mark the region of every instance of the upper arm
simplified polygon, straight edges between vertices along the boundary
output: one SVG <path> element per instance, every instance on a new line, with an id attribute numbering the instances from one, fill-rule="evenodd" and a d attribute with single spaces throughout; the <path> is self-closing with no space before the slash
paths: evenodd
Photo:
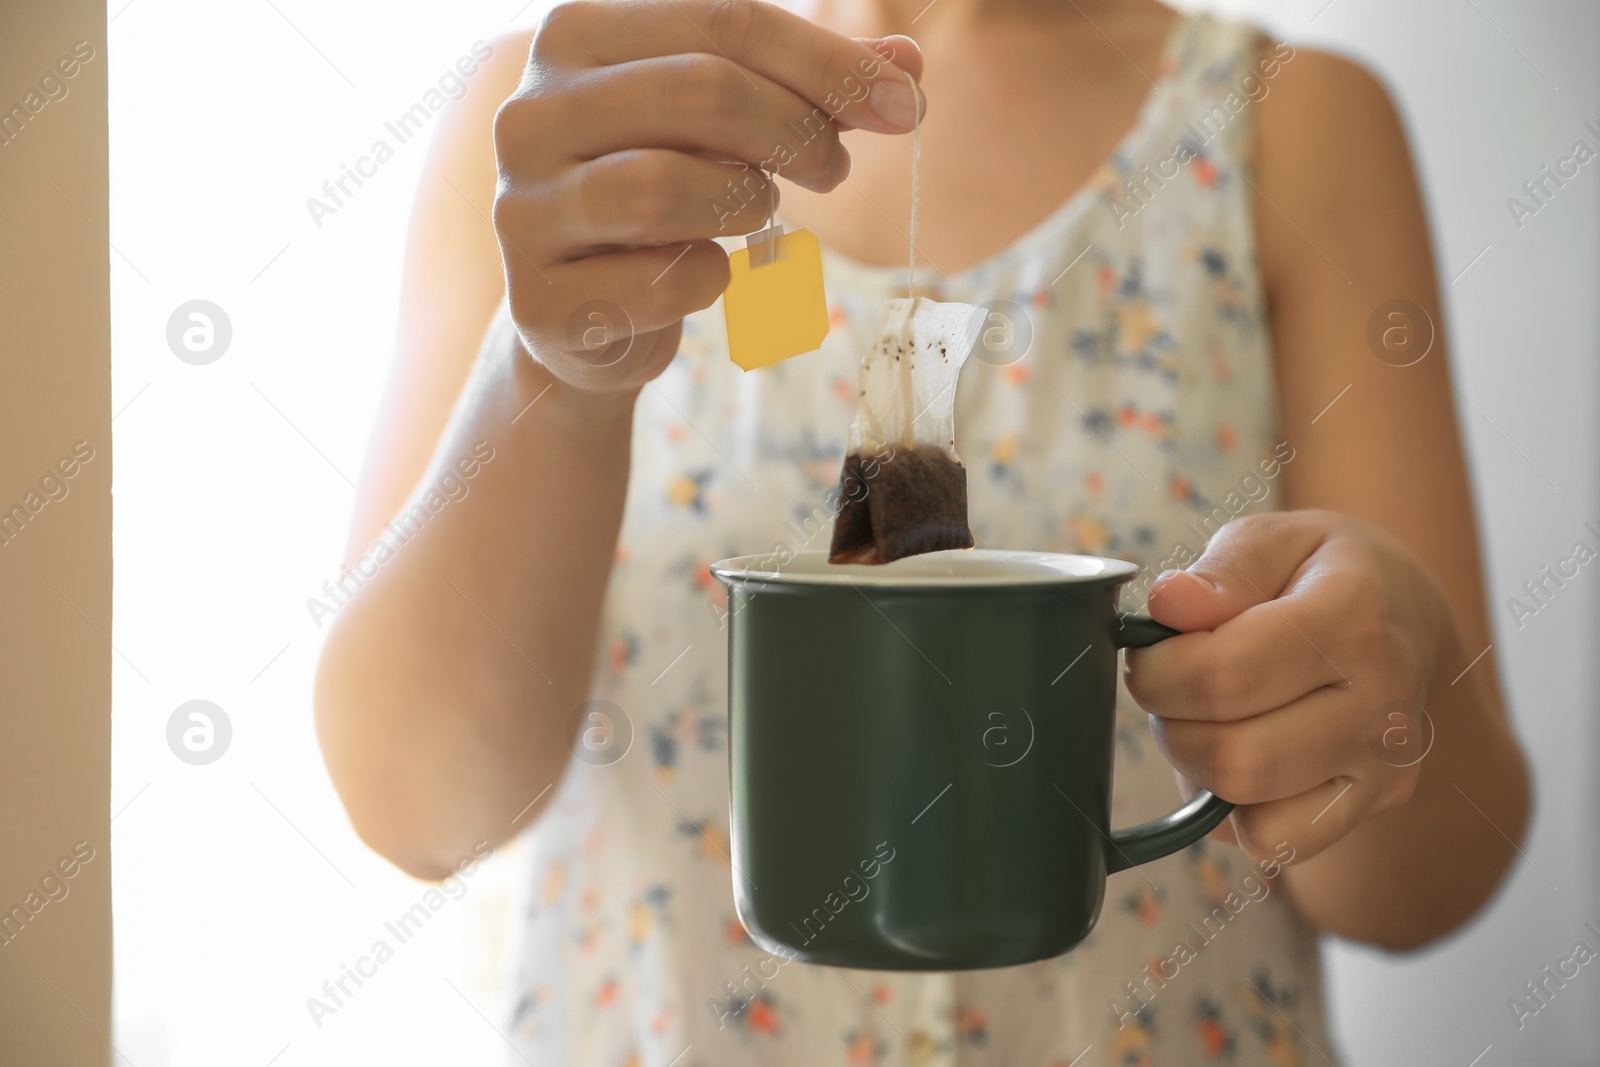
<path id="1" fill-rule="evenodd" d="M 1402 123 L 1383 85 L 1358 65 L 1325 53 L 1302 49 L 1286 64 L 1257 112 L 1255 219 L 1273 340 L 1282 432 L 1296 450 L 1295 462 L 1284 469 L 1288 507 L 1333 509 L 1371 521 L 1401 539 L 1433 573 L 1452 606 L 1471 657 L 1491 642 L 1470 484 L 1459 436 L 1444 325 L 1426 216 Z M 1410 301 L 1431 319 L 1432 347 L 1419 362 L 1403 367 L 1380 359 L 1368 342 L 1369 322 L 1381 306 L 1396 300 Z M 1491 656 L 1478 665 L 1492 693 L 1497 692 Z M 1420 333 L 1430 328 L 1420 320 L 1410 325 Z M 1383 323 L 1406 329 L 1399 319 Z"/>
<path id="2" fill-rule="evenodd" d="M 495 39 L 477 73 L 467 80 L 468 92 L 444 110 L 420 179 L 408 227 L 393 365 L 359 482 L 346 554 L 359 555 L 400 509 L 426 471 L 505 289 L 500 254 L 491 221 L 497 171 L 491 134 L 493 118 L 501 103 L 516 90 L 525 67 L 531 34 L 524 32 Z"/>

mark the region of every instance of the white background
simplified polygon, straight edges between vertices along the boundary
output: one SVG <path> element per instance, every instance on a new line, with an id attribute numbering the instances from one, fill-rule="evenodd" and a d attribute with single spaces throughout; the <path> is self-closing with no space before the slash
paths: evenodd
<path id="1" fill-rule="evenodd" d="M 319 1029 L 305 1006 L 425 891 L 364 849 L 349 830 L 316 753 L 308 698 L 319 633 L 304 604 L 334 572 L 365 442 L 391 347 L 405 218 L 426 144 L 416 138 L 318 229 L 304 206 L 475 42 L 533 20 L 544 3 L 317 4 L 307 0 L 114 0 L 110 7 L 116 544 L 113 822 L 117 1051 L 134 1066 L 500 1063 L 501 978 L 520 857 L 503 853 Z M 1349 51 L 1383 74 L 1408 118 L 1432 213 L 1465 426 L 1480 502 L 1500 655 L 1518 723 L 1537 767 L 1540 812 L 1523 860 L 1494 908 L 1458 939 L 1408 960 L 1332 945 L 1330 991 L 1339 1047 L 1349 1065 L 1594 1064 L 1600 1043 L 1600 972 L 1590 967 L 1519 1033 L 1505 1002 L 1600 919 L 1599 801 L 1589 784 L 1600 750 L 1593 721 L 1600 572 L 1588 569 L 1520 631 L 1504 602 L 1600 517 L 1597 470 L 1596 207 L 1600 162 L 1591 164 L 1518 232 L 1504 202 L 1599 120 L 1595 57 L 1600 11 L 1593 3 L 1498 0 L 1233 0 L 1209 5 L 1251 15 L 1291 40 Z M 215 765 L 189 767 L 167 750 L 164 727 L 174 707 L 195 697 L 216 701 L 232 720 L 232 746 Z M 167 316 L 196 297 L 219 303 L 233 322 L 232 347 L 208 367 L 182 364 L 165 345 Z"/>
<path id="2" fill-rule="evenodd" d="M 319 1028 L 305 1002 L 361 955 L 426 891 L 364 848 L 350 830 L 317 754 L 309 688 L 320 635 L 305 604 L 336 571 L 370 424 L 391 352 L 405 221 L 431 129 L 408 142 L 335 214 L 315 226 L 305 202 L 387 133 L 382 126 L 412 106 L 475 41 L 503 33 L 518 3 L 322 4 L 299 0 L 113 0 L 110 32 L 113 280 L 116 588 L 113 806 L 116 1047 L 134 1067 L 494 1063 L 510 1053 L 488 1021 L 508 1017 L 495 995 L 514 864 L 502 853 Z M 231 348 L 207 367 L 181 363 L 166 346 L 166 319 L 179 304 L 198 297 L 220 304 L 233 323 Z M 181 764 L 166 747 L 166 719 L 182 701 L 214 700 L 234 726 L 230 750 L 209 767 Z"/>

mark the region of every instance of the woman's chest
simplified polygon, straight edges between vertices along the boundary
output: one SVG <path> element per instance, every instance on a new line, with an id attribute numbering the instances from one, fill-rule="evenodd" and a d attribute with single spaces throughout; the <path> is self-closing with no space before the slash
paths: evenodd
<path id="1" fill-rule="evenodd" d="M 1259 383 L 1235 373 L 1236 364 L 1260 358 L 1206 302 L 1142 290 L 1132 268 L 1090 264 L 1080 284 L 1057 288 L 1045 277 L 1014 270 L 986 290 L 962 295 L 989 308 L 989 325 L 961 372 L 956 394 L 956 447 L 967 470 L 972 531 L 987 546 L 1140 556 L 1153 548 L 1236 466 L 1244 470 L 1269 443 L 1270 407 Z M 821 349 L 748 374 L 728 363 L 716 307 L 686 320 L 682 351 L 673 366 L 640 396 L 624 540 L 632 551 L 684 557 L 687 566 L 783 544 L 795 550 L 826 547 L 837 503 L 834 495 L 855 409 L 859 356 L 874 340 L 884 293 L 835 290 L 830 305 L 831 333 Z"/>
<path id="2" fill-rule="evenodd" d="M 892 266 L 905 260 L 911 204 L 913 141 L 920 141 L 917 183 L 918 250 L 933 269 L 952 274 L 992 256 L 1027 232 L 1092 179 L 1136 121 L 1153 88 L 1141 69 L 1155 69 L 1158 50 L 1172 20 L 1165 14 L 1123 44 L 1143 66 L 1139 68 L 1086 26 L 1064 32 L 1047 17 L 1028 30 L 985 31 L 957 40 L 924 40 L 924 71 L 920 83 L 927 109 L 917 138 L 846 131 L 840 136 L 853 161 L 848 187 L 824 194 L 785 184 L 781 210 L 787 219 L 816 233 L 825 245 L 861 262 Z"/>

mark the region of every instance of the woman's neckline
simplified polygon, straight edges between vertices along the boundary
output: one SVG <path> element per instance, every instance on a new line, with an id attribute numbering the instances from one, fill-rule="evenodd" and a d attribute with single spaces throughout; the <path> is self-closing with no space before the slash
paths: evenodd
<path id="1" fill-rule="evenodd" d="M 918 293 L 934 290 L 938 294 L 961 292 L 974 280 L 992 272 L 1000 262 L 1039 245 L 1081 214 L 1094 200 L 1099 192 L 1103 176 L 1110 161 L 1130 155 L 1151 131 L 1181 68 L 1177 61 L 1193 27 L 1208 17 L 1202 12 L 1181 11 L 1167 35 L 1157 63 L 1156 77 L 1139 107 L 1128 130 L 1079 187 L 1040 220 L 1008 245 L 967 267 L 943 276 L 919 257 L 916 273 Z M 907 288 L 907 265 L 871 265 L 825 245 L 821 248 L 826 277 L 847 277 L 862 286 L 890 291 Z M 780 207 L 775 220 L 789 229 Z"/>

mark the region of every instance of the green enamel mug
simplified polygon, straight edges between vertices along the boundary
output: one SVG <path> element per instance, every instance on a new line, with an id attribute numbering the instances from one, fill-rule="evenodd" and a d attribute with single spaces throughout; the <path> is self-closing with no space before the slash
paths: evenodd
<path id="1" fill-rule="evenodd" d="M 1162 819 L 1118 831 L 1109 827 L 1118 649 L 1150 645 L 1177 632 L 1117 608 L 1119 589 L 1138 569 L 1126 561 L 1078 555 L 976 549 L 929 553 L 875 566 L 829 564 L 823 551 L 740 557 L 713 564 L 711 573 L 728 587 L 731 838 L 735 902 L 742 925 L 761 948 L 786 959 L 852 968 L 937 972 L 1008 966 L 1061 955 L 1083 941 L 1098 919 L 1108 875 L 1183 849 L 1220 824 L 1234 805 L 1205 792 Z"/>

